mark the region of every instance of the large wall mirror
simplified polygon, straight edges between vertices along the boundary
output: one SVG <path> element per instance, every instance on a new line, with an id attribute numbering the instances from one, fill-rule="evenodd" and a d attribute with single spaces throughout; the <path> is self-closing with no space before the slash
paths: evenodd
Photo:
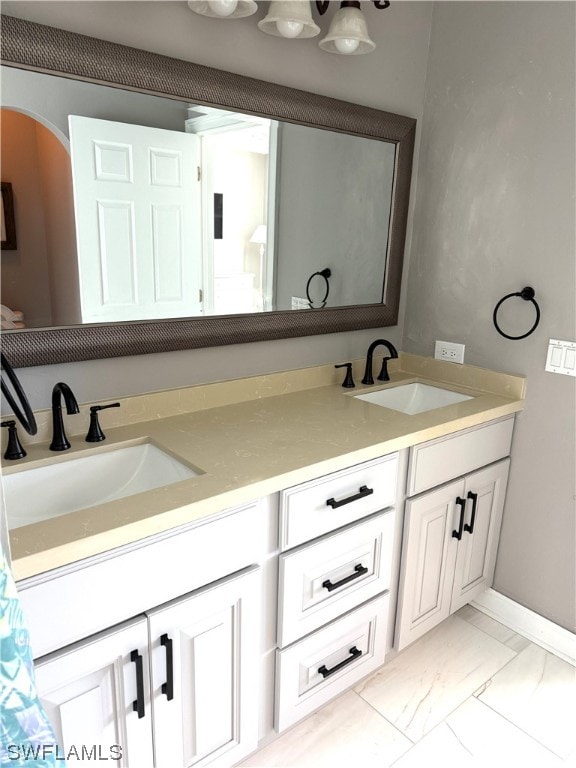
<path id="1" fill-rule="evenodd" d="M 12 184 L 19 248 L 2 252 L 2 347 L 15 366 L 37 365 L 325 333 L 396 324 L 397 320 L 415 128 L 414 120 L 3 16 L 2 21 L 2 182 Z"/>

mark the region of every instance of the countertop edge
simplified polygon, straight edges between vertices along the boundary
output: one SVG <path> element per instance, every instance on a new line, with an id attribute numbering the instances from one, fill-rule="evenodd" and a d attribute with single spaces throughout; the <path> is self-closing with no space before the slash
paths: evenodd
<path id="1" fill-rule="evenodd" d="M 347 451 L 303 467 L 278 474 L 203 498 L 167 511 L 162 511 L 143 520 L 139 519 L 86 537 L 13 558 L 12 567 L 16 581 L 23 581 L 83 560 L 87 566 L 90 559 L 127 545 L 152 543 L 157 536 L 186 525 L 206 523 L 207 519 L 261 497 L 268 496 L 288 487 L 413 446 L 431 439 L 445 436 L 517 413 L 523 409 L 524 401 L 520 399 L 510 399 L 505 403 L 428 427 L 419 427 L 414 431 L 352 451 Z"/>

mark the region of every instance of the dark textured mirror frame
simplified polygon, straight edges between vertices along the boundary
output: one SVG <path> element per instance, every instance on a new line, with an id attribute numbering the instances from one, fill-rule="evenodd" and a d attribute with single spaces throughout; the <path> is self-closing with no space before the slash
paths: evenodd
<path id="1" fill-rule="evenodd" d="M 2 64 L 176 99 L 193 101 L 297 123 L 396 143 L 396 171 L 391 218 L 386 282 L 383 295 L 383 303 L 317 310 L 287 311 L 155 321 L 141 321 L 56 328 L 3 331 L 2 348 L 14 367 L 33 366 L 313 335 L 393 325 L 397 323 L 416 123 L 414 119 L 238 75 L 129 47 L 2 15 Z"/>

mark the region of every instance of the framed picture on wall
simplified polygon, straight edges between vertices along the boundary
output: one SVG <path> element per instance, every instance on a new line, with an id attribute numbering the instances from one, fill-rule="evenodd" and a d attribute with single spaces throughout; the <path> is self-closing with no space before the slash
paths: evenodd
<path id="1" fill-rule="evenodd" d="M 1 200 L 0 243 L 2 250 L 17 250 L 17 242 L 12 189 L 12 184 L 7 182 L 1 182 Z"/>

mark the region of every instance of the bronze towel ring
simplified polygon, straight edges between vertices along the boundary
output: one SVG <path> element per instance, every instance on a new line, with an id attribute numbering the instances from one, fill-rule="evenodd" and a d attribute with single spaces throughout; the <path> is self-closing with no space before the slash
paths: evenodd
<path id="1" fill-rule="evenodd" d="M 532 334 L 538 325 L 540 320 L 540 309 L 538 304 L 535 299 L 535 292 L 533 288 L 529 287 L 525 287 L 519 292 L 511 293 L 503 297 L 497 304 L 493 313 L 493 322 L 496 329 L 501 335 L 508 339 L 517 340 L 525 338 Z M 531 301 L 535 308 L 536 312 L 536 318 L 534 323 L 530 329 L 525 333 L 517 336 L 513 336 L 506 333 L 499 327 L 497 319 L 497 313 L 503 302 L 512 297 L 520 297 L 526 301 Z"/>

